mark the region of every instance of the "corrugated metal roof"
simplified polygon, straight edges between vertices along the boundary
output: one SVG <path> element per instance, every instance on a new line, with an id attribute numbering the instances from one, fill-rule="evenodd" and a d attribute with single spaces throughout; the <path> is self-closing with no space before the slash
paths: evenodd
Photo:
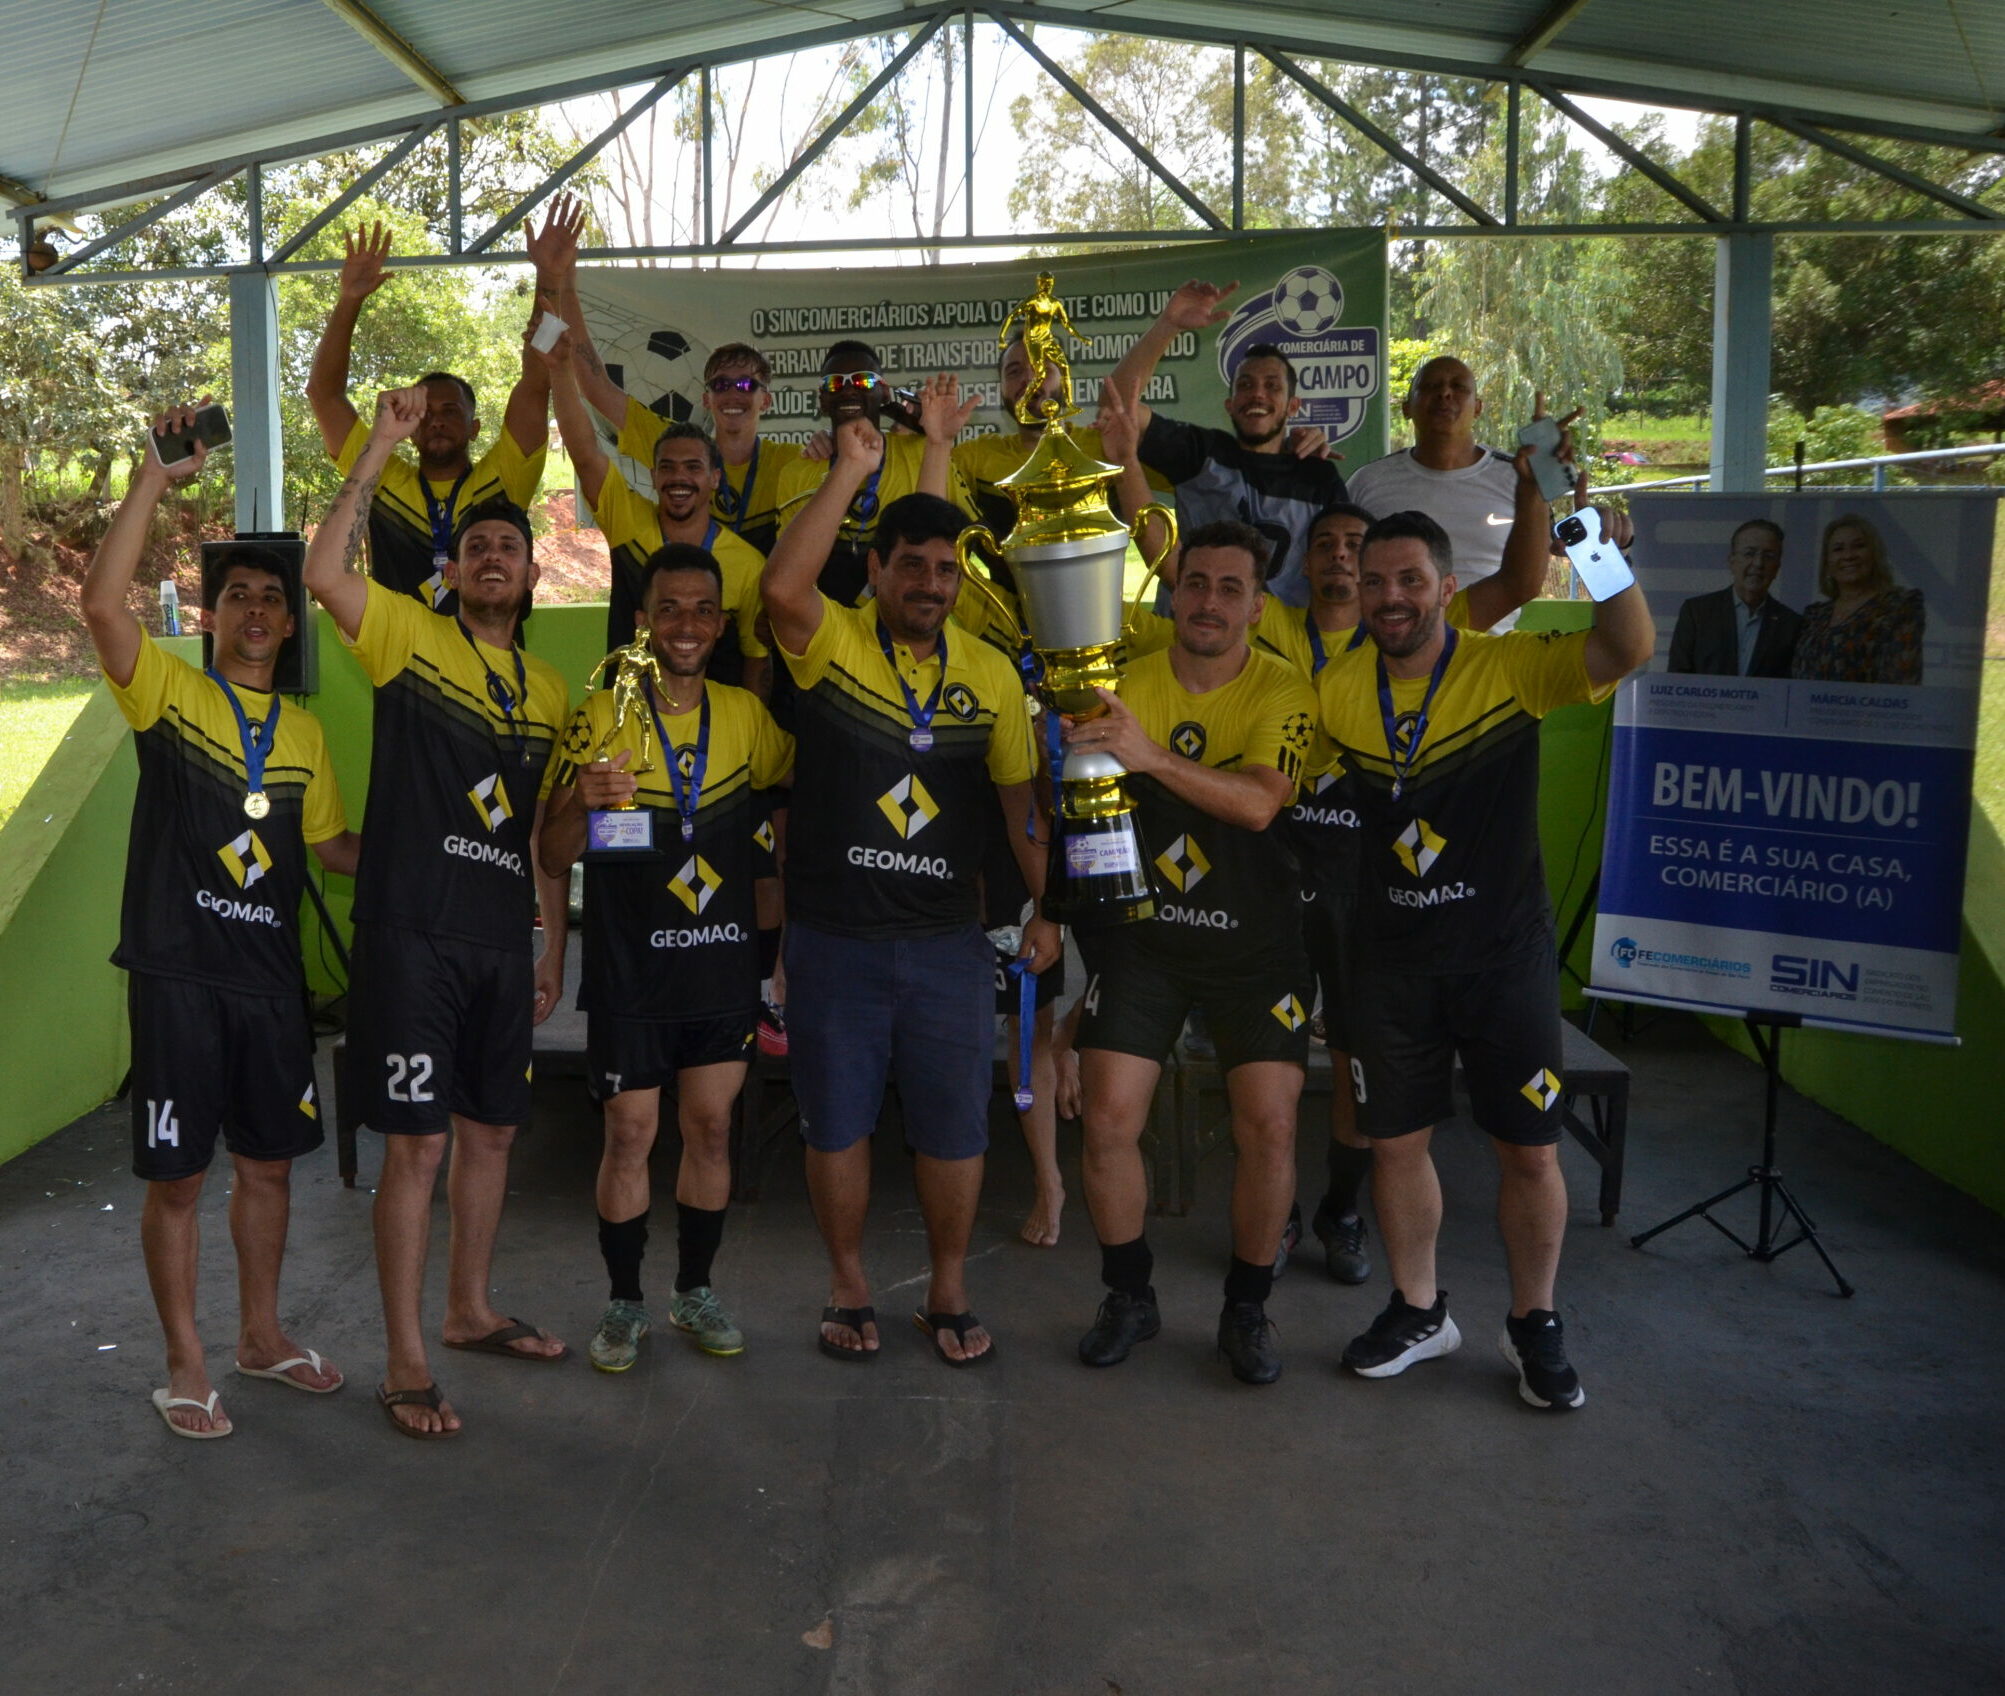
<path id="1" fill-rule="evenodd" d="M 323 0 L 60 0 L 8 0 L 0 38 L 0 176 L 54 197 L 436 111 L 440 104 Z M 1587 0 L 1529 69 L 1579 88 L 1680 106 L 1781 105 L 1866 122 L 1984 136 L 2005 126 L 2005 4 L 1978 0 Z M 470 101 L 501 99 L 698 55 L 750 55 L 798 36 L 927 11 L 910 0 L 773 0 L 376 0 L 371 9 Z M 1551 0 L 1112 0 L 1045 0 L 1018 15 L 1050 25 L 1267 40 L 1312 56 L 1501 72 L 1518 42 L 1552 11 Z"/>

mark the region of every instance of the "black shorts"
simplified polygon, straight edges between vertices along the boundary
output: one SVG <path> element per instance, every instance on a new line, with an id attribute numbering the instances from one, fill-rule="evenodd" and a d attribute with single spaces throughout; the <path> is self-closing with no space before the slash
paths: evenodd
<path id="1" fill-rule="evenodd" d="M 183 980 L 133 973 L 127 983 L 131 1039 L 131 1105 L 135 1176 L 151 1181 L 173 1181 L 206 1171 L 220 1132 L 230 1152 L 254 1160 L 289 1160 L 313 1151 L 324 1140 L 314 1078 L 313 1038 L 304 997 L 245 994 Z"/>
<path id="2" fill-rule="evenodd" d="M 1453 1117 L 1452 1074 L 1458 1052 L 1476 1123 L 1494 1139 L 1527 1147 L 1558 1142 L 1562 1043 L 1556 962 L 1549 946 L 1489 971 L 1450 975 L 1402 974 L 1359 965 L 1351 975 L 1351 1031 L 1360 1127 L 1369 1137 L 1386 1138 L 1409 1134 Z"/>
<path id="3" fill-rule="evenodd" d="M 1203 1012 L 1222 1071 L 1253 1062 L 1279 1061 L 1306 1066 L 1310 1033 L 1311 980 L 1305 958 L 1280 954 L 1269 964 L 1243 976 L 1228 978 L 1169 968 L 1149 957 L 1125 927 L 1096 934 L 1086 943 L 1088 976 L 1076 1048 L 1108 1050 L 1160 1061 L 1169 1055 L 1192 1008 Z"/>
<path id="4" fill-rule="evenodd" d="M 1349 975 L 1355 956 L 1353 917 L 1356 899 L 1348 892 L 1309 890 L 1303 895 L 1303 937 L 1305 950 L 1320 995 L 1326 1047 L 1345 1053 L 1350 1051 L 1347 999 L 1349 992 Z"/>
<path id="5" fill-rule="evenodd" d="M 446 1131 L 453 1115 L 496 1126 L 519 1126 L 529 1111 L 534 1017 L 533 958 L 528 950 L 497 949 L 392 926 L 357 924 L 349 998 L 348 1075 L 366 1124 L 380 1133 L 431 1134 Z"/>
<path id="6" fill-rule="evenodd" d="M 587 1016 L 587 1078 L 592 1095 L 601 1102 L 619 1093 L 659 1088 L 672 1083 L 680 1071 L 750 1060 L 760 1012 L 756 1005 L 733 1014 L 672 1020 L 643 1020 L 593 1012 Z"/>

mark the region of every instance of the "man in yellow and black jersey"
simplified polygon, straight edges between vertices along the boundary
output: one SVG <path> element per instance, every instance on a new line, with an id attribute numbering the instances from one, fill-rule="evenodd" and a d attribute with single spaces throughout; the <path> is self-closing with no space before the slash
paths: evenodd
<path id="1" fill-rule="evenodd" d="M 375 686 L 367 840 L 357 880 L 348 1075 L 369 1126 L 387 1134 L 374 1224 L 390 1351 L 379 1402 L 397 1430 L 418 1437 L 450 1436 L 461 1427 L 430 1375 L 422 1333 L 421 1302 L 432 1192 L 451 1126 L 453 1228 L 444 1343 L 539 1362 L 565 1354 L 558 1340 L 500 1314 L 489 1301 L 492 1249 L 506 1187 L 509 1146 L 528 1106 L 533 1024 L 548 1016 L 562 991 L 567 889 L 539 869 L 534 854 L 559 736 L 570 712 L 562 676 L 519 644 L 537 576 L 526 514 L 509 507 L 469 514 L 446 568 L 460 612 L 437 614 L 351 571 L 376 478 L 425 413 L 422 388 L 381 395 L 368 443 L 307 551 L 306 580 Z M 532 958 L 532 926 L 541 906 L 543 956 Z"/>
<path id="2" fill-rule="evenodd" d="M 759 577 L 764 557 L 711 515 L 711 501 L 721 479 L 722 462 L 715 443 L 695 424 L 660 423 L 644 453 L 654 484 L 648 495 L 632 489 L 601 446 L 579 387 L 571 338 L 567 332 L 544 357 L 550 371 L 555 415 L 581 491 L 598 519 L 613 559 L 606 638 L 608 650 L 631 641 L 641 609 L 641 584 L 647 560 L 664 545 L 676 543 L 700 547 L 718 562 L 729 621 L 712 668 L 718 680 L 766 693 L 767 650 L 759 635 Z"/>
<path id="3" fill-rule="evenodd" d="M 822 565 L 858 490 L 883 463 L 884 439 L 862 416 L 840 425 L 830 474 L 781 536 L 765 572 L 764 595 L 778 645 L 798 692 L 794 822 L 787 862 L 790 1059 L 816 1213 L 831 1259 L 831 1293 L 818 1342 L 826 1355 L 855 1364 L 876 1359 L 879 1338 L 861 1253 L 870 1178 L 869 1143 L 889 1080 L 898 1083 L 929 1242 L 932 1277 L 918 1319 L 949 1366 L 993 1359 L 994 1342 L 968 1307 L 964 1261 L 980 1188 L 993 1054 L 993 951 L 980 926 L 980 866 L 999 803 L 1028 888 L 1041 896 L 1045 863 L 1027 838 L 1034 764 L 1029 708 L 1018 676 L 1001 654 L 955 629 L 948 616 L 960 586 L 955 548 L 966 514 L 938 497 L 909 495 L 881 513 L 866 560 L 873 600 L 865 609 L 841 606 L 816 587 Z M 1040 972 L 1059 956 L 1058 927 L 1036 918 L 1025 927 L 1022 952 Z"/>
<path id="4" fill-rule="evenodd" d="M 455 604 L 444 574 L 453 539 L 467 513 L 500 499 L 527 510 L 540 485 L 547 441 L 547 379 L 543 365 L 524 345 L 522 375 L 510 391 L 500 432 L 476 458 L 472 448 L 482 429 L 473 388 L 462 377 L 435 370 L 417 380 L 427 402 L 424 419 L 411 438 L 415 460 L 400 454 L 384 466 L 370 507 L 368 529 L 370 572 L 377 580 L 435 610 L 451 613 Z M 369 438 L 371 424 L 358 415 L 347 394 L 352 340 L 363 303 L 387 281 L 390 233 L 380 223 L 348 233 L 336 301 L 315 353 L 306 391 L 327 452 L 344 474 L 352 472 Z M 543 232 L 531 232 L 532 255 L 566 211 L 560 203 Z"/>
<path id="5" fill-rule="evenodd" d="M 1449 1081 L 1459 1052 L 1477 1122 L 1492 1138 L 1500 1166 L 1499 1217 L 1511 1273 L 1512 1303 L 1501 1343 L 1530 1405 L 1565 1409 L 1585 1400 L 1553 1306 L 1553 1285 L 1568 1203 L 1557 1156 L 1561 1050 L 1554 938 L 1538 843 L 1539 719 L 1560 705 L 1601 700 L 1651 653 L 1655 632 L 1637 586 L 1596 604 L 1592 629 L 1571 634 L 1455 632 L 1443 616 L 1456 588 L 1448 534 L 1423 513 L 1381 517 L 1363 539 L 1359 600 L 1368 640 L 1330 663 L 1318 679 L 1324 730 L 1347 769 L 1360 823 L 1358 943 L 1350 1007 L 1361 1127 L 1374 1138 L 1374 1195 L 1394 1289 L 1389 1306 L 1345 1351 L 1344 1362 L 1365 1377 L 1385 1377 L 1456 1347 L 1461 1339 L 1434 1279 L 1440 1191 L 1428 1148 L 1433 1126 L 1453 1112 Z"/>
<path id="6" fill-rule="evenodd" d="M 296 1347 L 279 1322 L 277 1295 L 287 1231 L 290 1163 L 323 1140 L 297 916 L 311 850 L 325 868 L 352 874 L 356 854 L 318 720 L 272 693 L 276 660 L 294 626 L 281 559 L 249 543 L 224 551 L 205 573 L 204 616 L 213 654 L 207 674 L 156 646 L 129 609 L 130 588 L 154 514 L 167 487 L 199 472 L 205 448 L 166 471 L 150 443 L 84 579 L 80 606 L 114 699 L 133 730 L 139 769 L 115 962 L 129 973 L 133 1171 L 148 1184 L 140 1237 L 166 1344 L 168 1383 L 151 1398 L 175 1436 L 213 1440 L 233 1429 L 209 1378 L 196 1319 L 197 1204 L 219 1134 L 231 1153 L 235 1189 L 231 1208 L 241 1303 L 235 1369 L 320 1394 L 340 1388 L 342 1375 L 312 1350 Z M 187 430 L 193 408 L 168 412 L 156 427 Z"/>
<path id="7" fill-rule="evenodd" d="M 648 1169 L 665 1083 L 674 1086 L 682 1150 L 676 1186 L 679 1262 L 668 1318 L 710 1355 L 741 1353 L 744 1339 L 714 1290 L 712 1274 L 731 1186 L 729 1142 L 732 1109 L 744 1082 L 760 1010 L 755 881 L 772 876 L 771 831 L 759 792 L 781 781 L 791 767 L 794 747 L 754 694 L 706 679 L 705 665 L 726 623 L 721 574 L 709 553 L 672 543 L 651 557 L 643 592 L 643 624 L 665 685 L 661 698 L 648 688 L 645 718 L 619 723 L 613 691 L 589 694 L 567 730 L 541 840 L 543 864 L 556 876 L 585 857 L 585 957 L 579 1004 L 587 1014 L 589 1082 L 605 1110 L 605 1147 L 597 1182 L 599 1240 L 611 1283 L 609 1303 L 588 1351 L 595 1367 L 615 1373 L 629 1368 L 651 1323 L 640 1282 L 651 1200 Z M 646 841 L 626 848 L 605 845 L 608 821 L 630 832 L 644 823 Z"/>
<path id="8" fill-rule="evenodd" d="M 1293 1192 L 1295 1112 L 1303 1081 L 1312 990 L 1301 947 L 1295 863 L 1277 820 L 1294 796 L 1314 737 L 1314 697 L 1307 683 L 1283 662 L 1248 647 L 1245 634 L 1261 604 L 1266 539 L 1248 526 L 1222 521 L 1188 536 L 1172 592 L 1175 644 L 1131 663 L 1105 714 L 1070 726 L 1065 749 L 1105 750 L 1125 766 L 1159 889 L 1157 914 L 1144 922 L 1081 934 L 1089 977 L 1077 1039 L 1085 1104 L 1083 1174 L 1109 1292 L 1078 1350 L 1085 1364 L 1112 1366 L 1160 1328 L 1143 1223 L 1148 1195 L 1138 1144 L 1165 1058 L 1194 1007 L 1207 1018 L 1227 1078 L 1238 1156 L 1233 1203 L 1233 1247 L 1218 1342 L 1242 1382 L 1272 1383 L 1282 1366 L 1264 1306 Z"/>

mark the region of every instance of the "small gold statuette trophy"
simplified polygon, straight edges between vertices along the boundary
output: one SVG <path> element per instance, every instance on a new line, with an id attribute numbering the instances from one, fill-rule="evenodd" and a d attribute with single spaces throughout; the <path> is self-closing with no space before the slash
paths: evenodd
<path id="1" fill-rule="evenodd" d="M 1089 456 L 1072 440 L 1061 420 L 1075 413 L 1069 367 L 1059 333 L 1074 334 L 1049 273 L 1039 275 L 1036 292 L 1012 311 L 999 338 L 1007 346 L 1011 326 L 1020 321 L 1032 374 L 1016 410 L 1019 423 L 1044 426 L 1042 438 L 1024 465 L 996 483 L 1017 509 L 1006 544 L 979 525 L 962 532 L 956 549 L 964 575 L 1008 611 L 977 566 L 976 546 L 1000 552 L 1008 562 L 1020 595 L 1022 620 L 1041 670 L 1038 692 L 1047 709 L 1082 720 L 1107 711 L 1095 688 L 1113 688 L 1119 681 L 1118 659 L 1134 612 L 1124 605 L 1124 571 L 1131 532 L 1108 507 L 1105 490 L 1121 469 Z M 1064 757 L 1044 912 L 1055 920 L 1095 925 L 1147 919 L 1156 910 L 1148 863 L 1118 760 L 1101 750 L 1084 750 Z M 1135 598 L 1137 611 L 1159 566 L 1177 545 L 1174 515 L 1155 505 L 1133 516 L 1160 515 L 1167 538 Z M 1060 396 L 1042 394 L 1051 370 L 1060 373 Z"/>
<path id="2" fill-rule="evenodd" d="M 588 764 L 607 758 L 630 721 L 639 723 L 639 760 L 625 769 L 636 778 L 655 769 L 650 751 L 655 739 L 655 711 L 650 692 L 665 694 L 665 683 L 659 661 L 651 649 L 648 632 L 642 629 L 630 643 L 613 651 L 593 669 L 596 676 L 612 667 L 613 721 L 583 762 Z M 631 797 L 614 808 L 589 811 L 585 858 L 621 858 L 655 853 L 654 812 Z"/>

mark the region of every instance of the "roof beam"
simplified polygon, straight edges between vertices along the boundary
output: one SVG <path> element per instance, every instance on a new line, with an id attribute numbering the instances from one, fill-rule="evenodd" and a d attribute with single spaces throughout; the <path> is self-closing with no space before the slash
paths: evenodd
<path id="1" fill-rule="evenodd" d="M 278 264 L 289 259 L 321 230 L 338 218 L 358 199 L 425 140 L 435 133 L 440 124 L 434 122 L 417 127 L 373 165 L 356 177 L 336 198 L 310 219 L 271 255 L 269 263 Z"/>
<path id="2" fill-rule="evenodd" d="M 1525 66 L 1552 44 L 1589 4 L 1592 0 L 1554 0 L 1539 19 L 1509 50 L 1504 62 L 1512 66 Z"/>
<path id="3" fill-rule="evenodd" d="M 1702 221 L 1715 224 L 1727 221 L 1720 211 L 1641 150 L 1551 87 L 1528 80 L 1527 85 L 1574 123 L 1587 131 L 1660 188 L 1684 205 Z"/>
<path id="4" fill-rule="evenodd" d="M 44 197 L 33 190 L 25 184 L 5 175 L 0 175 L 0 195 L 19 205 L 29 205 L 41 202 Z"/>
<path id="5" fill-rule="evenodd" d="M 381 19 L 361 0 L 324 0 L 324 4 L 365 38 L 413 82 L 431 94 L 444 106 L 464 105 L 464 96 L 416 48 Z"/>
<path id="6" fill-rule="evenodd" d="M 1836 156 L 1978 220 L 1997 221 L 2005 217 L 2004 212 L 1920 176 L 1810 124 L 1793 119 L 1776 117 L 1768 119 L 1792 135 Z"/>
<path id="7" fill-rule="evenodd" d="M 184 186 L 179 192 L 143 211 L 66 256 L 42 274 L 51 277 L 72 271 L 89 259 L 136 234 L 195 199 L 235 173 L 234 168 L 220 167 Z"/>

